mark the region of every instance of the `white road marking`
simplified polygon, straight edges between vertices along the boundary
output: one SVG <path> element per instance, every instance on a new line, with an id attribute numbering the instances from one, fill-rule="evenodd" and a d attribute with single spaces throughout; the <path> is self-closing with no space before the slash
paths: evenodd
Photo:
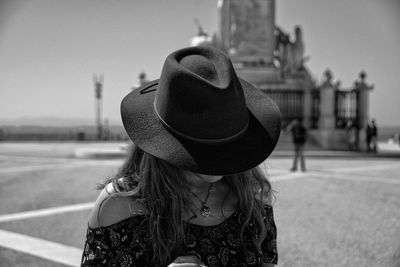
<path id="1" fill-rule="evenodd" d="M 317 178 L 328 179 L 335 179 L 348 180 L 360 182 L 372 182 L 388 184 L 393 184 L 395 185 L 400 184 L 400 178 L 382 178 L 366 176 L 360 176 L 356 177 L 352 174 L 337 172 L 328 172 L 326 171 L 322 172 L 306 171 L 308 172 L 301 173 L 295 172 L 297 173 L 290 173 L 283 175 L 270 176 L 269 179 L 271 182 L 275 182 L 291 180 L 302 178 L 312 178 L 319 179 Z M 370 170 L 367 167 L 366 171 Z"/>
<path id="2" fill-rule="evenodd" d="M 92 208 L 94 204 L 94 202 L 89 202 L 87 203 L 83 203 L 71 205 L 62 206 L 50 208 L 27 211 L 18 213 L 6 214 L 0 215 L 0 223 L 5 222 L 18 220 L 22 220 L 32 218 L 47 216 L 57 214 L 87 210 Z"/>
<path id="3" fill-rule="evenodd" d="M 45 164 L 26 166 L 17 166 L 0 168 L 0 174 L 3 173 L 12 173 L 25 172 L 43 170 L 59 169 L 72 168 L 90 166 L 117 166 L 122 164 L 122 160 L 84 160 L 86 161 L 82 161 L 63 163 L 49 164 Z"/>
<path id="4" fill-rule="evenodd" d="M 350 174 L 342 173 L 310 173 L 309 176 L 316 179 L 334 179 L 347 180 L 361 182 L 374 182 L 378 183 L 391 184 L 395 185 L 400 184 L 400 179 L 386 178 L 371 177 L 367 176 L 362 176 L 356 177 Z"/>
<path id="5" fill-rule="evenodd" d="M 0 230 L 0 246 L 6 248 L 32 255 L 38 257 L 55 262 L 63 264 L 70 266 L 80 266 L 80 261 L 82 253 L 81 249 L 76 248 L 53 242 L 24 235 L 21 234 L 3 230 Z"/>
<path id="6" fill-rule="evenodd" d="M 11 173 L 35 171 L 45 170 L 62 168 L 68 168 L 75 167 L 78 165 L 69 163 L 68 165 L 64 164 L 42 164 L 38 165 L 22 166 L 5 167 L 0 169 L 0 173 Z"/>
<path id="7" fill-rule="evenodd" d="M 302 178 L 307 177 L 307 172 L 292 172 L 290 173 L 289 173 L 281 175 L 270 175 L 269 179 L 271 182 L 280 181 L 290 180 Z"/>
<path id="8" fill-rule="evenodd" d="M 368 166 L 354 166 L 335 168 L 329 168 L 322 170 L 324 171 L 328 171 L 334 173 L 352 172 L 356 172 L 360 171 L 365 173 L 369 171 L 380 170 L 386 170 L 398 168 L 400 169 L 400 162 L 398 163 L 391 163 L 383 164 Z"/>
<path id="9" fill-rule="evenodd" d="M 275 174 L 270 174 L 268 179 L 272 182 L 290 180 L 309 177 L 316 178 L 327 178 L 349 180 L 363 182 L 373 182 L 391 184 L 400 184 L 400 175 L 394 178 L 390 178 L 372 177 L 367 175 L 355 177 L 353 173 L 358 172 L 368 174 L 369 171 L 389 170 L 399 168 L 400 170 L 400 164 L 394 163 L 385 164 L 370 166 L 358 166 L 338 168 L 333 169 L 313 170 L 309 170 L 303 173 L 297 172 L 282 174 L 282 172 Z"/>
<path id="10" fill-rule="evenodd" d="M 4 160 L 11 161 L 9 160 L 18 161 L 24 161 L 35 162 L 48 163 L 49 161 L 52 162 L 68 162 L 75 161 L 78 159 L 68 158 L 48 157 L 27 156 L 11 155 L 0 155 L 0 160 Z"/>

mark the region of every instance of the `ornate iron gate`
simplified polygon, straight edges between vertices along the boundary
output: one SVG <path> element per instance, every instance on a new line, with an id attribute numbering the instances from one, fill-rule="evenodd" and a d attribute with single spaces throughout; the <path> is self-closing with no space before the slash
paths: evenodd
<path id="1" fill-rule="evenodd" d="M 280 109 L 281 113 L 282 123 L 282 127 L 286 127 L 294 118 L 303 119 L 304 91 L 300 90 L 291 90 L 285 89 L 287 90 L 265 90 L 268 96 L 269 96 L 273 99 Z"/>
<path id="2" fill-rule="evenodd" d="M 320 91 L 317 89 L 315 89 L 311 91 L 311 113 L 310 124 L 310 128 L 315 129 L 319 128 L 318 127 L 319 120 L 320 116 Z"/>
<path id="3" fill-rule="evenodd" d="M 345 128 L 350 126 L 354 126 L 358 128 L 359 104 L 359 95 L 357 90 L 341 91 L 343 90 L 335 90 L 335 110 L 336 124 L 336 128 Z"/>

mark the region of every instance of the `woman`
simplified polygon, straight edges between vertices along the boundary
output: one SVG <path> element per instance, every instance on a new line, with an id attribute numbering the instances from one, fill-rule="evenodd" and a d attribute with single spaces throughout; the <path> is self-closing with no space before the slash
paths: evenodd
<path id="1" fill-rule="evenodd" d="M 82 266 L 252 266 L 270 266 L 277 264 L 276 231 L 271 204 L 271 185 L 257 166 L 270 155 L 279 137 L 280 129 L 280 114 L 277 107 L 270 98 L 245 81 L 238 78 L 228 57 L 214 48 L 192 47 L 179 50 L 169 55 L 165 62 L 160 79 L 133 91 L 124 98 L 121 105 L 121 114 L 125 129 L 134 144 L 125 163 L 117 175 L 106 182 L 91 214 L 82 262 Z"/>

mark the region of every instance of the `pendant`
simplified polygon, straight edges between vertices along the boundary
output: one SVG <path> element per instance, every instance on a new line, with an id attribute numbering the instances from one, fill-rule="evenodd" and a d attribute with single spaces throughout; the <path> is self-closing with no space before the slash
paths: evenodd
<path id="1" fill-rule="evenodd" d="M 202 206 L 200 210 L 200 214 L 204 217 L 209 217 L 211 213 L 210 208 L 204 205 L 205 206 Z"/>

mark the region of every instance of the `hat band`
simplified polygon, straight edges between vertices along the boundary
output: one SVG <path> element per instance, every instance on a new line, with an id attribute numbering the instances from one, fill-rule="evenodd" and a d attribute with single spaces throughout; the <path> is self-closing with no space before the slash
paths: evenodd
<path id="1" fill-rule="evenodd" d="M 207 144 L 220 144 L 234 141 L 235 140 L 242 136 L 246 131 L 249 125 L 249 118 L 247 121 L 245 126 L 237 133 L 233 135 L 224 138 L 208 139 L 193 137 L 183 133 L 175 129 L 162 119 L 162 118 L 159 114 L 155 106 L 155 102 L 154 101 L 153 106 L 156 115 L 164 127 L 170 131 L 171 132 L 179 136 L 189 140 L 192 141 Z"/>

